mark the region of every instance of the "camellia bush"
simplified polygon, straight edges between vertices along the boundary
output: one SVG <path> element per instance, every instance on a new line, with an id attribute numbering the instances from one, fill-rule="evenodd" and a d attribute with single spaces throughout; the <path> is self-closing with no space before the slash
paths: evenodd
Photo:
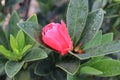
<path id="1" fill-rule="evenodd" d="M 62 19 L 58 22 L 51 22 L 45 25 L 42 25 L 38 23 L 39 18 L 38 20 L 36 13 L 30 17 L 25 21 L 20 21 L 19 14 L 18 16 L 17 12 L 13 12 L 10 18 L 10 20 L 6 28 L 4 30 L 1 26 L 0 29 L 0 74 L 4 74 L 8 76 L 11 80 L 101 80 L 98 78 L 106 78 L 105 80 L 109 77 L 119 76 L 120 74 L 120 61 L 117 59 L 110 56 L 112 55 L 119 54 L 120 50 L 120 40 L 113 40 L 113 35 L 115 35 L 111 32 L 107 33 L 109 32 L 103 34 L 102 27 L 101 27 L 103 23 L 104 17 L 106 14 L 102 7 L 97 8 L 93 7 L 92 10 L 89 7 L 89 1 L 87 0 L 70 0 L 68 6 L 66 16 L 66 20 Z M 96 6 L 97 2 L 98 1 L 92 5 Z M 114 0 L 118 2 L 120 1 L 118 0 Z M 114 80 L 119 80 L 119 78 L 118 78 Z M 109 17 L 111 16 L 106 16 Z M 111 80 L 113 79 L 108 79 Z"/>

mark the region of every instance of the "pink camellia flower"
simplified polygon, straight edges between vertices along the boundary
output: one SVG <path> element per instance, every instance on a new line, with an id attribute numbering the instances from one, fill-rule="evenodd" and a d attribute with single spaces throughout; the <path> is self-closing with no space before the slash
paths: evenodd
<path id="1" fill-rule="evenodd" d="M 68 33 L 68 31 L 65 23 L 63 23 L 65 22 L 61 20 L 61 24 L 57 23 L 53 23 L 53 22 L 47 25 L 43 28 L 42 35 L 42 40 L 46 45 L 55 50 L 59 52 L 61 52 L 59 53 L 63 56 L 68 53 L 68 51 L 72 49 L 73 45 L 73 43 Z"/>

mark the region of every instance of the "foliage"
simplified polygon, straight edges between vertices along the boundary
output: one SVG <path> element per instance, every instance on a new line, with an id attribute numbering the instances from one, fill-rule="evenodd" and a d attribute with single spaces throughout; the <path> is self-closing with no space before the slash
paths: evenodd
<path id="1" fill-rule="evenodd" d="M 0 8 L 1 12 L 0 16 L 4 18 L 8 15 L 5 14 L 6 10 L 6 9 L 10 8 L 10 12 L 12 12 L 9 19 L 8 23 L 5 27 L 4 24 L 4 20 L 0 19 L 0 74 L 2 75 L 5 70 L 5 75 L 14 80 L 91 80 L 95 80 L 99 79 L 102 80 L 101 77 L 106 80 L 112 80 L 116 79 L 119 80 L 120 70 L 120 63 L 119 59 L 120 55 L 120 42 L 119 38 L 120 14 L 119 12 L 120 8 L 120 0 L 72 0 L 68 1 L 68 2 L 63 0 L 63 2 L 58 0 L 37 0 L 41 7 L 40 8 L 41 11 L 36 14 L 34 14 L 30 17 L 24 21 L 20 21 L 21 17 L 20 16 L 20 9 L 16 12 L 12 11 L 14 10 L 14 6 L 18 4 L 23 2 L 25 0 L 15 0 L 12 2 L 8 0 L 4 0 L 6 1 L 4 6 L 0 5 Z M 41 35 L 42 29 L 46 23 L 53 21 L 60 21 L 58 20 L 62 19 L 67 22 L 66 23 L 69 33 L 70 36 L 73 42 L 73 48 L 67 55 L 63 56 L 62 56 L 55 51 L 44 44 L 41 38 L 42 36 Z M 63 4 L 68 5 L 68 6 L 67 10 L 62 10 L 64 11 L 59 12 L 59 10 L 66 9 L 66 6 Z M 51 11 L 51 13 L 54 13 L 50 19 L 51 15 L 47 14 Z M 61 5 L 58 7 L 56 4 L 61 2 Z M 80 53 L 79 50 L 83 50 L 83 53 Z M 56 16 L 60 17 L 56 19 L 55 16 Z M 54 20 L 52 19 L 54 16 Z M 14 5 L 9 5 L 12 4 Z M 55 9 L 53 8 L 56 7 Z"/>

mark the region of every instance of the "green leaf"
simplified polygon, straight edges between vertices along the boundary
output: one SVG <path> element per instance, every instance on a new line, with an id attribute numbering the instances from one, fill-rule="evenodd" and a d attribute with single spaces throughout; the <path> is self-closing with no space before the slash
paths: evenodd
<path id="1" fill-rule="evenodd" d="M 29 71 L 25 70 L 23 72 L 23 70 L 19 72 L 18 73 L 18 74 L 14 76 L 14 79 L 12 80 L 32 80 L 30 75 Z"/>
<path id="2" fill-rule="evenodd" d="M 99 31 L 96 36 L 87 43 L 84 45 L 83 49 L 85 50 L 90 48 L 93 47 L 100 45 L 102 40 L 102 31 Z"/>
<path id="3" fill-rule="evenodd" d="M 88 66 L 85 66 L 81 68 L 79 73 L 82 74 L 97 75 L 103 74 L 103 72 L 92 67 Z"/>
<path id="4" fill-rule="evenodd" d="M 29 52 L 27 53 L 23 60 L 26 62 L 38 60 L 47 58 L 47 56 L 46 52 L 45 52 L 40 48 L 34 48 Z"/>
<path id="5" fill-rule="evenodd" d="M 1 74 L 4 70 L 5 64 L 7 60 L 4 58 L 2 57 L 4 56 L 0 56 L 0 76 Z"/>
<path id="6" fill-rule="evenodd" d="M 63 61 L 56 64 L 56 66 L 62 69 L 68 73 L 72 75 L 74 75 L 78 70 L 80 66 L 80 61 L 77 59 L 72 60 L 74 59 L 72 59 L 68 61 Z"/>
<path id="7" fill-rule="evenodd" d="M 19 30 L 20 30 L 18 26 L 17 27 L 17 23 L 18 23 L 20 19 L 17 13 L 15 12 L 13 12 L 10 18 L 9 23 L 7 27 L 8 35 L 13 34 L 11 35 L 16 36 Z"/>
<path id="8" fill-rule="evenodd" d="M 89 14 L 87 20 L 86 26 L 84 32 L 82 36 L 82 38 L 81 42 L 84 44 L 85 44 L 95 37 L 99 30 L 102 24 L 103 20 L 104 14 L 102 9 L 99 9 L 94 11 L 90 13 Z"/>
<path id="9" fill-rule="evenodd" d="M 4 31 L 3 30 L 2 26 L 0 26 L 0 44 L 7 48 L 8 50 L 9 46 L 8 43 L 9 43 L 7 39 Z"/>
<path id="10" fill-rule="evenodd" d="M 76 44 L 79 40 L 83 31 L 83 30 L 85 26 L 86 21 L 88 13 L 88 0 L 70 0 L 70 1 L 67 12 L 67 18 L 66 22 L 67 20 L 67 25 L 69 32 L 70 35 L 72 39 L 75 43 L 76 46 Z"/>
<path id="11" fill-rule="evenodd" d="M 106 33 L 108 34 L 104 34 L 102 37 L 102 42 L 100 43 L 104 44 L 102 43 L 107 43 L 113 41 L 113 33 Z"/>
<path id="12" fill-rule="evenodd" d="M 23 49 L 21 53 L 21 55 L 23 55 L 24 56 L 28 50 L 33 46 L 31 45 L 26 45 Z"/>
<path id="13" fill-rule="evenodd" d="M 22 67 L 24 63 L 24 61 L 21 62 L 9 61 L 5 64 L 5 71 L 8 76 L 8 77 L 12 78 L 13 77 L 19 72 Z"/>
<path id="14" fill-rule="evenodd" d="M 29 22 L 33 22 L 37 24 L 38 24 L 38 22 L 37 15 L 35 14 L 33 15 L 26 20 Z"/>
<path id="15" fill-rule="evenodd" d="M 11 35 L 10 36 L 10 44 L 13 51 L 17 54 L 19 53 L 18 43 L 15 37 Z"/>
<path id="16" fill-rule="evenodd" d="M 59 68 L 55 68 L 53 72 L 52 73 L 53 78 L 56 80 L 65 80 L 66 78 L 66 72 Z"/>
<path id="17" fill-rule="evenodd" d="M 11 52 L 6 49 L 3 45 L 0 45 L 0 53 L 7 57 L 9 57 Z"/>
<path id="18" fill-rule="evenodd" d="M 21 51 L 23 48 L 25 44 L 25 38 L 24 34 L 22 30 L 20 30 L 17 35 L 16 37 L 17 43 L 18 41 L 19 50 Z"/>
<path id="19" fill-rule="evenodd" d="M 120 41 L 111 41 L 111 42 L 97 46 L 86 50 L 85 53 L 81 54 L 75 54 L 71 52 L 69 53 L 80 59 L 87 59 L 93 57 L 101 56 L 114 53 L 120 52 Z"/>
<path id="20" fill-rule="evenodd" d="M 103 72 L 104 73 L 98 76 L 107 77 L 120 75 L 120 61 L 111 59 L 103 59 L 105 60 L 100 60 L 89 65 L 90 66 L 94 68 Z"/>
<path id="21" fill-rule="evenodd" d="M 69 74 L 67 74 L 67 80 L 79 80 L 79 78 L 77 76 Z"/>
<path id="22" fill-rule="evenodd" d="M 112 1 L 119 2 L 120 2 L 120 0 L 114 0 Z"/>
<path id="23" fill-rule="evenodd" d="M 4 46 L 0 45 L 0 53 L 8 59 L 11 60 L 16 60 L 14 61 L 18 60 L 18 57 L 12 52 L 6 49 Z"/>
<path id="24" fill-rule="evenodd" d="M 49 74 L 53 71 L 54 65 L 53 61 L 50 60 L 52 59 L 47 59 L 49 58 L 42 60 L 38 61 L 40 62 L 36 65 L 35 70 L 35 74 L 39 75 L 40 76 L 45 76 Z"/>
<path id="25" fill-rule="evenodd" d="M 17 24 L 29 37 L 30 35 L 30 38 L 37 42 L 40 42 L 40 38 L 41 34 L 40 32 L 42 27 L 39 25 L 33 22 L 22 22 Z"/>

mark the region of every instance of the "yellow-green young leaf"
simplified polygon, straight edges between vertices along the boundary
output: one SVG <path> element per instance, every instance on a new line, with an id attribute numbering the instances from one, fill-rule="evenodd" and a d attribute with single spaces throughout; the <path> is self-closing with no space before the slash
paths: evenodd
<path id="1" fill-rule="evenodd" d="M 35 14 L 33 15 L 26 20 L 29 22 L 34 22 L 38 24 L 38 22 L 37 15 Z"/>
<path id="2" fill-rule="evenodd" d="M 18 43 L 18 47 L 20 51 L 22 50 L 25 44 L 25 38 L 24 34 L 22 30 L 20 30 L 17 35 L 16 38 L 16 39 Z"/>
<path id="3" fill-rule="evenodd" d="M 18 43 L 15 37 L 11 35 L 10 36 L 10 44 L 13 51 L 14 52 L 17 54 L 19 53 L 18 44 Z"/>
<path id="4" fill-rule="evenodd" d="M 10 56 L 10 51 L 9 51 L 2 45 L 0 45 L 0 53 L 7 57 Z"/>
<path id="5" fill-rule="evenodd" d="M 0 53 L 7 58 L 7 59 L 16 61 L 17 60 L 17 56 L 13 53 L 12 52 L 7 50 L 4 46 L 0 45 Z"/>
<path id="6" fill-rule="evenodd" d="M 25 54 L 28 50 L 29 49 L 33 46 L 31 45 L 26 45 L 23 49 L 21 53 L 22 56 L 26 55 Z"/>

